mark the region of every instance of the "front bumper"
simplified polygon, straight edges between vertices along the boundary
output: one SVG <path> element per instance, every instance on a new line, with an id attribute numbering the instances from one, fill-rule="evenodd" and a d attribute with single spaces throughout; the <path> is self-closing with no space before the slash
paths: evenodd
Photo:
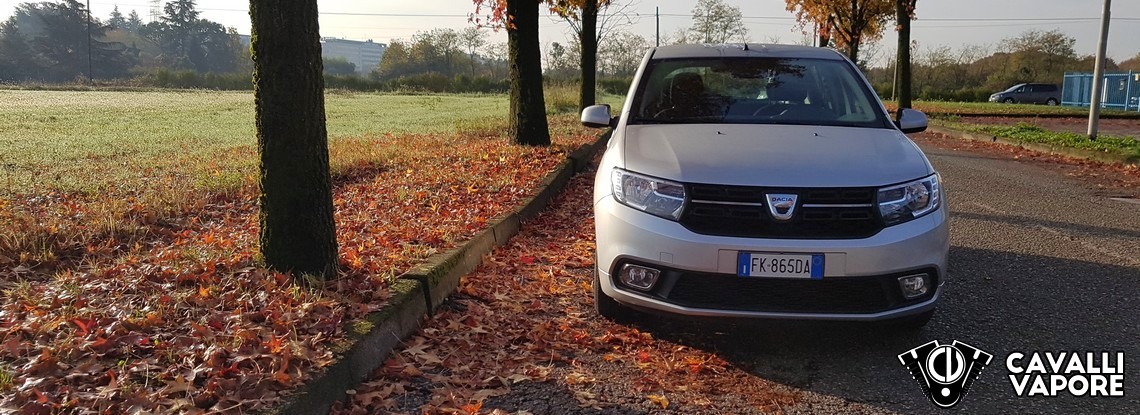
<path id="1" fill-rule="evenodd" d="M 601 290 L 608 296 L 628 306 L 655 311 L 691 316 L 870 321 L 891 319 L 924 312 L 934 308 L 946 279 L 946 264 L 949 246 L 948 225 L 945 206 L 919 219 L 887 228 L 868 238 L 835 240 L 738 238 L 695 234 L 678 223 L 636 211 L 605 196 L 595 206 L 599 281 Z M 823 280 L 748 278 L 736 276 L 737 254 L 741 252 L 820 253 L 825 255 Z M 612 274 L 627 262 L 662 269 L 662 278 L 650 292 L 642 292 L 615 284 Z M 902 299 L 894 280 L 900 276 L 927 272 L 936 284 L 930 293 L 913 300 Z"/>

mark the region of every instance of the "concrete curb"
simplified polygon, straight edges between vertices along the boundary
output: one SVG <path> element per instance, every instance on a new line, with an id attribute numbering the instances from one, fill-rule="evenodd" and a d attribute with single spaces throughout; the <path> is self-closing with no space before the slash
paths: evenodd
<path id="1" fill-rule="evenodd" d="M 431 315 L 457 287 L 462 276 L 475 270 L 481 263 L 483 256 L 490 253 L 495 246 L 503 245 L 520 230 L 522 223 L 538 215 L 565 186 L 574 174 L 585 169 L 598 150 L 604 147 L 610 136 L 609 131 L 599 137 L 594 143 L 583 145 L 568 154 L 567 159 L 544 178 L 537 193 L 511 212 L 492 219 L 490 226 L 456 248 L 431 256 L 422 264 L 401 275 L 391 286 L 392 298 L 381 310 L 367 315 L 363 320 L 347 323 L 345 328 L 349 335 L 347 340 L 334 346 L 335 362 L 323 372 L 300 388 L 299 393 L 290 397 L 266 414 L 288 414 L 327 415 L 332 404 L 345 398 L 346 392 L 368 379 L 373 371 L 383 365 L 388 356 L 401 340 L 418 330 L 425 316 Z"/>
<path id="2" fill-rule="evenodd" d="M 1062 155 L 1114 164 L 1130 164 L 1134 165 L 1140 163 L 1140 159 L 1132 157 L 1104 152 L 1071 148 L 1067 147 L 1017 141 L 997 136 L 968 132 L 943 126 L 930 125 L 928 131 L 946 135 L 960 139 L 1005 144 L 1045 153 Z"/>

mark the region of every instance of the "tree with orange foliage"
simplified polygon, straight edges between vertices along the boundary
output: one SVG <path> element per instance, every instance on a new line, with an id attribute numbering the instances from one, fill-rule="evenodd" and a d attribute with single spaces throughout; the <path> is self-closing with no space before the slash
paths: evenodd
<path id="1" fill-rule="evenodd" d="M 802 27 L 812 24 L 820 28 L 820 33 L 830 34 L 830 38 L 840 50 L 845 50 L 849 58 L 858 65 L 859 48 L 865 42 L 871 42 L 881 38 L 884 25 L 895 12 L 894 0 L 786 0 L 788 11 L 793 12 Z"/>
<path id="2" fill-rule="evenodd" d="M 539 6 L 544 2 L 540 0 L 472 0 L 477 9 L 472 19 L 476 24 L 504 26 L 508 33 L 508 51 L 510 118 L 509 134 L 513 142 L 520 145 L 547 146 L 551 143 L 544 100 L 541 61 L 541 51 L 539 41 Z"/>

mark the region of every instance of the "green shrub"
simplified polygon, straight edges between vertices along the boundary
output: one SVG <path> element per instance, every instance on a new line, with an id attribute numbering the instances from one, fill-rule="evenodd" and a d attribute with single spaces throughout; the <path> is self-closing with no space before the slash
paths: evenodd
<path id="1" fill-rule="evenodd" d="M 368 79 L 353 75 L 335 75 L 327 74 L 324 76 L 326 89 L 346 90 L 357 91 L 382 91 L 388 89 L 388 85 L 384 82 Z"/>
<path id="2" fill-rule="evenodd" d="M 1014 126 L 1000 125 L 980 125 L 949 122 L 951 127 L 1003 137 L 1022 142 L 1040 143 L 1065 147 L 1113 153 L 1135 158 L 1140 158 L 1140 141 L 1128 136 L 1100 135 L 1095 141 L 1089 140 L 1085 134 L 1069 132 L 1059 132 L 1048 130 L 1037 125 L 1025 122 L 1020 122 Z"/>
<path id="3" fill-rule="evenodd" d="M 153 72 L 141 74 L 129 82 L 135 86 L 146 87 L 191 89 L 238 90 L 251 90 L 253 87 L 251 75 L 242 73 L 213 73 L 199 74 L 191 70 L 173 71 L 165 69 L 160 69 Z"/>
<path id="4" fill-rule="evenodd" d="M 604 79 L 597 79 L 597 85 L 598 89 L 605 93 L 613 95 L 620 95 L 625 96 L 627 94 L 632 82 L 632 78 L 606 78 Z"/>
<path id="5" fill-rule="evenodd" d="M 546 84 L 544 87 L 544 98 L 548 113 L 553 114 L 569 112 L 576 112 L 579 106 L 580 94 L 580 87 L 578 84 L 558 83 Z"/>

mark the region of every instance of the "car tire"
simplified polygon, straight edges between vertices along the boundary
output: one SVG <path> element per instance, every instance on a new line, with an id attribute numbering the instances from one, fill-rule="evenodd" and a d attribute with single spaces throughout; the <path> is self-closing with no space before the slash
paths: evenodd
<path id="1" fill-rule="evenodd" d="M 1012 104 L 1015 102 L 1013 98 L 1006 98 L 1001 102 L 1008 104 Z"/>
<path id="2" fill-rule="evenodd" d="M 1049 106 L 1054 106 L 1058 105 L 1058 103 L 1057 99 L 1054 98 L 1050 98 L 1046 100 L 1045 104 Z"/>
<path id="3" fill-rule="evenodd" d="M 892 326 L 897 329 L 903 331 L 916 331 L 921 329 L 926 326 L 933 317 L 935 313 L 935 309 L 932 309 L 927 311 L 917 314 L 900 318 L 892 322 Z"/>
<path id="4" fill-rule="evenodd" d="M 592 289 L 594 298 L 595 308 L 599 315 L 609 320 L 622 324 L 628 323 L 632 321 L 633 311 L 617 302 L 617 301 L 605 294 L 600 287 L 600 275 L 595 264 L 593 268 Z"/>

